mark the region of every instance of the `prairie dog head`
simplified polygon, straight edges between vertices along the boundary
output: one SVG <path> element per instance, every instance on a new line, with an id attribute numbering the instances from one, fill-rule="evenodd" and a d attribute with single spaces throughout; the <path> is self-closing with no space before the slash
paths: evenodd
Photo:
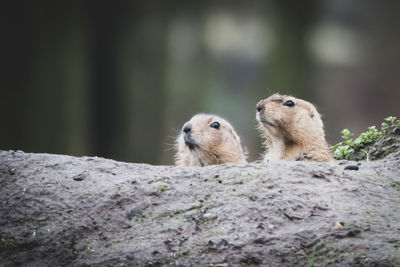
<path id="1" fill-rule="evenodd" d="M 256 105 L 257 111 L 256 116 L 267 142 L 272 142 L 272 140 L 280 140 L 286 143 L 293 143 L 306 145 L 311 142 L 318 141 L 315 139 L 322 139 L 325 143 L 323 125 L 320 115 L 314 106 L 308 102 L 291 96 L 275 94 L 261 101 Z"/>
<path id="2" fill-rule="evenodd" d="M 184 124 L 181 132 L 178 137 L 177 142 L 176 165 L 185 166 L 200 166 L 213 165 L 225 163 L 247 163 L 241 147 L 240 139 L 229 122 L 215 115 L 201 114 L 197 114 Z"/>

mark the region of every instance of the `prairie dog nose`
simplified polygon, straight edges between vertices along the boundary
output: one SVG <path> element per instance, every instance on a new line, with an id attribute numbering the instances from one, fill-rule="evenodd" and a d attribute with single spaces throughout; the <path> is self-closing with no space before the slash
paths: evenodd
<path id="1" fill-rule="evenodd" d="M 261 102 L 260 100 L 256 106 L 257 111 L 260 112 L 264 109 L 263 100 L 261 100 Z"/>
<path id="2" fill-rule="evenodd" d="M 192 129 L 192 127 L 191 123 L 186 123 L 183 128 L 183 132 L 185 133 L 189 133 Z"/>

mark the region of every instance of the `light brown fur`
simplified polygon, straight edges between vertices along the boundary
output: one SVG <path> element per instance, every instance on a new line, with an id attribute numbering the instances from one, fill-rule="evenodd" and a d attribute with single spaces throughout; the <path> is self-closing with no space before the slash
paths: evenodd
<path id="1" fill-rule="evenodd" d="M 259 128 L 266 141 L 267 152 L 264 156 L 264 160 L 273 159 L 293 160 L 314 161 L 324 162 L 333 160 L 333 158 L 326 141 L 321 116 L 313 105 L 306 101 L 290 96 L 275 94 L 261 101 L 257 105 L 257 119 L 259 122 Z M 284 103 L 290 100 L 295 104 L 293 107 L 285 106 Z"/>
<path id="2" fill-rule="evenodd" d="M 246 158 L 242 149 L 239 136 L 235 132 L 232 126 L 225 120 L 215 115 L 201 114 L 197 114 L 191 118 L 191 120 L 185 123 L 181 132 L 177 139 L 176 146 L 175 164 L 179 166 L 200 166 L 215 165 L 225 163 L 246 163 Z M 209 126 L 214 122 L 218 122 L 220 126 L 218 129 Z M 183 131 L 189 124 L 191 126 L 191 130 L 188 134 Z M 186 144 L 185 141 L 185 134 L 186 136 Z"/>

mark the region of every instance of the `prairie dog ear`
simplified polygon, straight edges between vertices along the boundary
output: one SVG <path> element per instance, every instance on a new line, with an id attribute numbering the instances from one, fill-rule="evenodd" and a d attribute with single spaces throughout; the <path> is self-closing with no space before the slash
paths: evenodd
<path id="1" fill-rule="evenodd" d="M 311 119 L 316 125 L 317 127 L 322 128 L 323 128 L 323 123 L 321 117 L 321 116 L 316 109 L 317 108 L 312 108 L 311 110 L 310 108 L 309 115 Z"/>
<path id="2" fill-rule="evenodd" d="M 318 111 L 316 106 L 312 105 L 311 103 L 307 103 L 307 107 L 309 115 L 311 119 L 316 120 L 320 119 L 321 117 Z"/>
<path id="3" fill-rule="evenodd" d="M 315 116 L 315 112 L 312 108 L 309 112 L 309 116 L 313 119 Z"/>

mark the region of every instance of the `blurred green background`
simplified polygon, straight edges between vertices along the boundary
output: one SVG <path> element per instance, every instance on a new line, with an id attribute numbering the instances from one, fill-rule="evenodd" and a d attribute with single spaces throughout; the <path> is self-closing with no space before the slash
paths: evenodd
<path id="1" fill-rule="evenodd" d="M 231 122 L 248 148 L 250 161 L 258 159 L 261 152 L 261 141 L 255 129 L 255 106 L 258 101 L 276 92 L 291 94 L 315 103 L 323 116 L 328 140 L 332 145 L 340 140 L 340 129 L 347 128 L 358 134 L 368 126 L 380 123 L 385 116 L 399 116 L 400 84 L 400 1 L 345 0 L 263 1 L 70 1 L 10 1 L 2 5 L 1 93 L 0 102 L 1 116 L 0 149 L 18 149 L 28 152 L 40 152 L 99 156 L 131 162 L 141 162 L 153 164 L 172 164 L 173 147 L 174 141 L 184 122 L 197 112 L 217 113 Z"/>

